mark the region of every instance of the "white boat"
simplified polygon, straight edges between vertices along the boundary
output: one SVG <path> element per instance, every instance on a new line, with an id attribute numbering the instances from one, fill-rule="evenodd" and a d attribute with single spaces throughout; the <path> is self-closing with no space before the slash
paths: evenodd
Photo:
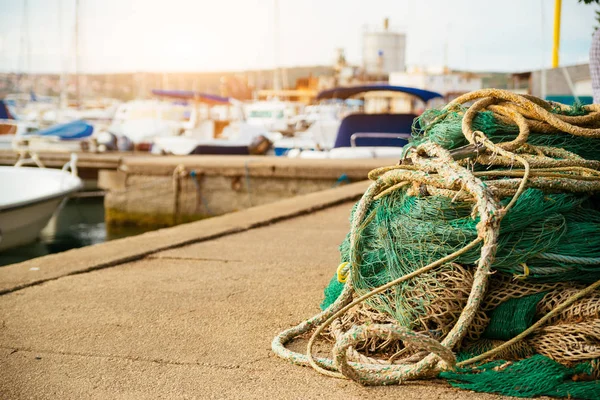
<path id="1" fill-rule="evenodd" d="M 335 125 L 330 125 L 326 135 L 321 135 L 320 143 L 316 140 L 319 136 L 314 134 L 318 131 L 308 132 L 313 136 L 315 150 L 311 150 L 309 144 L 304 143 L 302 147 L 298 147 L 294 143 L 286 143 L 282 140 L 274 143 L 276 152 L 292 157 L 316 159 L 329 158 L 399 158 L 402 154 L 404 145 L 410 140 L 414 122 L 417 117 L 414 104 L 418 101 L 424 104 L 431 100 L 443 96 L 438 93 L 414 88 L 379 84 L 371 85 L 342 87 L 322 91 L 317 96 L 317 100 L 332 99 L 339 99 L 346 100 L 355 96 L 363 96 L 365 100 L 369 97 L 369 103 L 365 103 L 364 111 L 347 114 L 341 121 L 333 142 L 331 132 Z M 399 105 L 411 112 L 391 112 Z M 371 112 L 366 112 L 369 107 Z M 286 147 L 290 144 L 294 147 Z"/>
<path id="2" fill-rule="evenodd" d="M 261 127 L 265 132 L 272 131 L 286 132 L 294 130 L 295 119 L 302 111 L 303 105 L 297 102 L 274 100 L 269 100 L 265 101 L 257 101 L 245 104 L 244 106 L 245 122 L 250 125 Z"/>
<path id="3" fill-rule="evenodd" d="M 0 186 L 2 190 L 0 197 L 0 251 L 26 244 L 34 241 L 55 212 L 62 204 L 66 197 L 82 188 L 82 181 L 77 177 L 75 167 L 71 171 L 42 168 L 22 167 L 0 167 Z M 70 165 L 74 165 L 73 159 Z"/>
<path id="4" fill-rule="evenodd" d="M 175 136 L 180 134 L 196 125 L 197 121 L 197 113 L 195 109 L 189 105 L 177 104 L 152 100 L 135 100 L 120 105 L 117 110 L 113 120 L 107 130 L 114 135 L 127 137 L 133 144 L 147 143 L 151 143 L 158 137 Z"/>
<path id="5" fill-rule="evenodd" d="M 153 90 L 153 94 L 166 98 L 174 99 L 185 102 L 197 115 L 190 123 L 171 134 L 156 135 L 153 140 L 152 152 L 158 154 L 173 154 L 177 155 L 198 154 L 218 154 L 241 155 L 254 154 L 254 144 L 270 138 L 273 133 L 270 129 L 276 126 L 287 129 L 289 128 L 286 117 L 287 103 L 279 102 L 262 102 L 254 103 L 244 111 L 245 104 L 233 99 L 192 91 L 164 90 Z M 248 118 L 243 117 L 245 113 L 249 114 Z M 275 134 L 281 137 L 281 132 Z M 220 128 L 217 130 L 217 122 Z"/>

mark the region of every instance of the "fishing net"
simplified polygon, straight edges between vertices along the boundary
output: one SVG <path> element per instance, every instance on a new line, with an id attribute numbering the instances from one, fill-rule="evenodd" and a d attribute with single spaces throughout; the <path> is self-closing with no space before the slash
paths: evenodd
<path id="1" fill-rule="evenodd" d="M 342 263 L 325 291 L 321 313 L 277 336 L 272 343 L 275 353 L 297 364 L 309 365 L 325 375 L 351 379 L 366 385 L 396 384 L 413 379 L 442 377 L 455 386 L 471 390 L 523 397 L 542 395 L 595 399 L 600 397 L 600 214 L 594 194 L 600 191 L 600 106 L 569 106 L 492 89 L 464 95 L 440 110 L 428 110 L 415 122 L 414 139 L 398 165 L 373 170 L 369 176 L 373 183 L 351 213 L 351 230 L 339 248 Z M 295 353 L 285 348 L 286 343 L 311 331 L 306 354 Z M 312 350 L 316 342 L 332 343 L 332 358 L 315 357 Z"/>

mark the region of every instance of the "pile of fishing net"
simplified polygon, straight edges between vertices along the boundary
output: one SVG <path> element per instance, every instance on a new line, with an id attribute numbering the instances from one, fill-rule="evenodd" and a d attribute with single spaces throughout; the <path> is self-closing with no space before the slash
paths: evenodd
<path id="1" fill-rule="evenodd" d="M 571 107 L 489 88 L 461 96 L 441 110 L 426 111 L 415 124 L 413 140 L 399 164 L 371 171 L 372 184 L 352 211 L 350 232 L 340 247 L 342 263 L 326 290 L 321 313 L 278 335 L 271 345 L 276 354 L 297 364 L 309 365 L 325 375 L 351 379 L 366 385 L 398 384 L 408 380 L 441 377 L 459 388 L 524 397 L 542 395 L 600 399 L 600 212 L 594 194 L 600 192 L 600 105 Z M 299 337 L 310 338 L 305 355 L 289 350 L 284 345 Z M 315 355 L 315 349 L 329 346 L 332 356 Z"/>

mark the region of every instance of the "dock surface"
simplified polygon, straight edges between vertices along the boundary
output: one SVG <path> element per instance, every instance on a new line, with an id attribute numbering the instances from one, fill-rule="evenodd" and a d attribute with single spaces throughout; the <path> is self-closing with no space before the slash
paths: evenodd
<path id="1" fill-rule="evenodd" d="M 349 210 L 366 188 L 365 181 L 338 188 L 285 200 L 210 219 L 32 260 L 0 269 L 0 398 L 13 399 L 108 399 L 363 399 L 386 398 L 421 399 L 498 399 L 502 396 L 459 391 L 442 382 L 417 382 L 399 386 L 366 388 L 352 382 L 324 377 L 310 369 L 292 365 L 274 356 L 269 343 L 277 333 L 316 313 L 325 287 L 339 262 L 338 246 L 349 230 Z"/>

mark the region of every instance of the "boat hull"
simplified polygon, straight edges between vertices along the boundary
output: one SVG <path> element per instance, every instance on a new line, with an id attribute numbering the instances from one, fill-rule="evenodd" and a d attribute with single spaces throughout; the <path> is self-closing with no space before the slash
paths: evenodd
<path id="1" fill-rule="evenodd" d="M 41 231 L 64 200 L 72 193 L 81 189 L 82 181 L 71 173 L 66 171 L 41 168 L 15 167 L 0 167 L 0 251 L 26 244 L 35 240 Z"/>
<path id="2" fill-rule="evenodd" d="M 40 232 L 48 222 L 54 213 L 59 207 L 66 196 L 62 196 L 58 198 L 50 199 L 37 203 L 13 209 L 4 210 L 0 210 L 0 251 L 16 247 L 30 243 L 36 240 Z"/>

